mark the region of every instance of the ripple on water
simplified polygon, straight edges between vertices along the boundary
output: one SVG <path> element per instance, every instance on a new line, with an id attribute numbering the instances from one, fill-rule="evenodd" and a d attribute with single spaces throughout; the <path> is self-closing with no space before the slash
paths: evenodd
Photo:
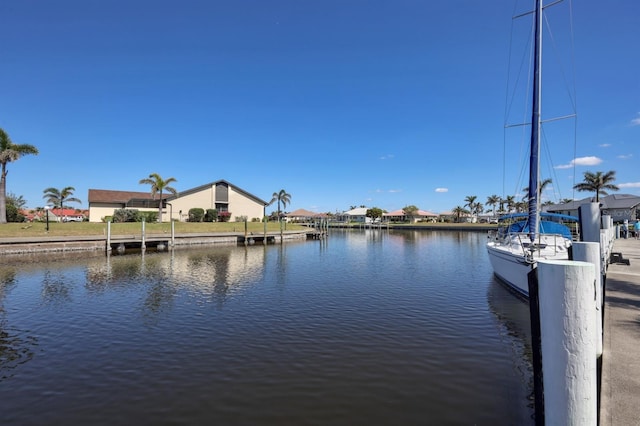
<path id="1" fill-rule="evenodd" d="M 508 299 L 495 290 L 482 236 L 461 236 L 457 233 L 391 234 L 358 233 L 331 236 L 327 241 L 280 246 L 215 248 L 152 255 L 87 260 L 63 265 L 45 263 L 16 274 L 13 285 L 0 301 L 4 309 L 0 325 L 16 351 L 28 348 L 34 353 L 0 384 L 0 399 L 12 414 L 8 424 L 41 423 L 141 423 L 298 424 L 424 424 L 426 419 L 435 424 L 468 424 L 525 423 L 530 414 L 522 335 L 515 332 L 522 306 L 500 303 Z M 38 403 L 37 416 L 31 409 Z"/>

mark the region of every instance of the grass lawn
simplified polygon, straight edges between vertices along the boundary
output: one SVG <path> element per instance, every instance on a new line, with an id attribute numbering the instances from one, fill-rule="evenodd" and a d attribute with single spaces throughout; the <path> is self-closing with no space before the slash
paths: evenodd
<path id="1" fill-rule="evenodd" d="M 107 223 L 73 222 L 62 223 L 49 222 L 49 231 L 46 230 L 46 223 L 38 222 L 31 223 L 9 223 L 0 225 L 0 238 L 44 236 L 74 236 L 107 235 Z M 209 233 L 232 232 L 244 232 L 244 222 L 189 223 L 185 222 L 175 222 L 175 234 L 188 233 Z M 393 228 L 400 229 L 404 227 L 432 229 L 455 227 L 464 230 L 472 230 L 476 228 L 484 228 L 497 225 L 465 223 L 417 223 L 415 224 L 392 224 Z M 141 223 L 116 223 L 111 225 L 112 235 L 135 234 L 141 234 Z M 171 233 L 171 226 L 169 222 L 159 223 L 145 223 L 145 230 L 147 234 L 162 233 Z M 247 222 L 247 232 L 264 233 L 264 222 Z M 279 232 L 281 226 L 276 222 L 268 222 L 267 227 L 267 232 Z M 307 230 L 310 228 L 300 225 L 287 223 L 284 230 Z M 358 228 L 360 224 L 352 224 L 353 228 Z"/>
<path id="2" fill-rule="evenodd" d="M 62 223 L 49 222 L 49 231 L 46 230 L 46 223 L 40 222 L 31 223 L 9 223 L 0 225 L 0 238 L 40 236 L 74 236 L 107 235 L 107 223 L 73 222 Z M 183 222 L 175 222 L 175 234 L 187 233 L 245 232 L 245 224 L 241 222 L 192 223 Z M 111 235 L 141 234 L 141 223 L 116 223 L 111 225 Z M 145 232 L 149 234 L 171 232 L 171 223 L 145 223 Z M 264 222 L 247 222 L 247 232 L 264 233 Z M 276 222 L 268 222 L 267 227 L 267 232 L 279 232 L 281 226 Z M 309 228 L 293 224 L 286 224 L 285 230 L 301 230 Z"/>

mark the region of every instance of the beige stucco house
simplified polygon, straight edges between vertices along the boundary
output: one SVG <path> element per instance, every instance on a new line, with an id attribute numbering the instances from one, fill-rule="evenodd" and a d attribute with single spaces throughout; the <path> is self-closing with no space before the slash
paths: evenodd
<path id="1" fill-rule="evenodd" d="M 416 223 L 419 221 L 431 220 L 435 222 L 438 217 L 438 214 L 422 210 L 416 211 L 413 216 L 410 217 L 406 215 L 403 209 L 399 209 L 388 213 L 383 213 L 383 220 L 386 222 L 403 222 L 407 221 L 411 223 Z"/>
<path id="2" fill-rule="evenodd" d="M 163 221 L 176 220 L 187 221 L 189 210 L 193 208 L 216 209 L 220 212 L 227 211 L 231 213 L 230 221 L 236 221 L 237 218 L 244 216 L 250 221 L 256 218 L 261 220 L 264 216 L 267 202 L 224 180 L 220 180 L 180 192 L 176 195 L 163 193 L 164 206 L 163 211 Z M 102 222 L 106 216 L 112 216 L 115 210 L 124 208 L 145 211 L 157 211 L 159 206 L 159 199 L 153 199 L 150 192 L 139 192 L 89 189 L 88 193 L 89 211 L 89 222 Z"/>

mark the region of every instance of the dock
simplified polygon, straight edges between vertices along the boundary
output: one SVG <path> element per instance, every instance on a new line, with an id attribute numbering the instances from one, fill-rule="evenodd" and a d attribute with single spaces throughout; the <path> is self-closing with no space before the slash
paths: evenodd
<path id="1" fill-rule="evenodd" d="M 611 260 L 606 273 L 604 301 L 603 343 L 600 396 L 600 425 L 605 426 L 640 425 L 640 240 L 630 238 L 614 240 Z"/>
<path id="2" fill-rule="evenodd" d="M 317 230 L 296 230 L 292 231 L 261 233 L 228 232 L 206 233 L 156 234 L 152 233 L 144 234 L 140 233 L 132 234 L 76 236 L 39 236 L 0 238 L 0 255 L 13 255 L 42 253 L 95 251 L 108 253 L 115 251 L 122 253 L 128 250 L 152 249 L 158 251 L 165 251 L 171 249 L 218 245 L 254 245 L 279 244 L 290 241 L 324 238 L 325 234 Z"/>

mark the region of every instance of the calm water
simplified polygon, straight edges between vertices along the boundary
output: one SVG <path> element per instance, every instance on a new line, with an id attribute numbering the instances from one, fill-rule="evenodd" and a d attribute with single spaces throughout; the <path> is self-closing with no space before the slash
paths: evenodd
<path id="1" fill-rule="evenodd" d="M 31 257 L 0 259 L 0 425 L 56 424 L 363 425 L 423 425 L 427 424 L 496 425 L 532 424 L 532 387 L 527 306 L 494 280 L 485 249 L 485 233 L 428 231 L 368 231 L 333 231 L 327 240 L 248 247 L 203 247 L 196 250 L 111 256 L 82 254 L 59 259 Z"/>

